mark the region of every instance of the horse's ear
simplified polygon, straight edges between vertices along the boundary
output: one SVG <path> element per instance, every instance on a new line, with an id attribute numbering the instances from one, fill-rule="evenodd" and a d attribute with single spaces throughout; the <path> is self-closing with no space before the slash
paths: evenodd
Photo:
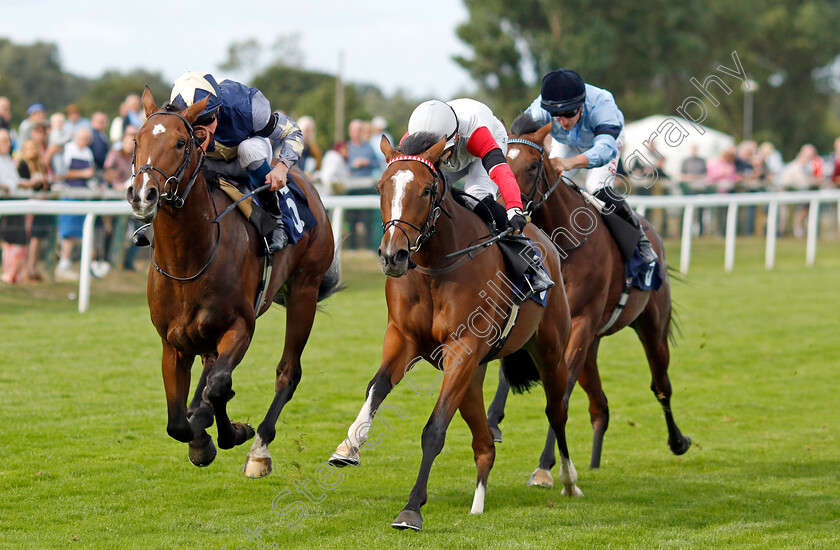
<path id="1" fill-rule="evenodd" d="M 206 106 L 209 99 L 209 95 L 203 99 L 197 102 L 190 106 L 181 113 L 187 121 L 191 124 L 200 116 Z"/>
<path id="2" fill-rule="evenodd" d="M 430 161 L 434 164 L 436 163 L 443 152 L 446 144 L 446 136 L 437 143 L 431 147 L 421 155 Z"/>
<path id="3" fill-rule="evenodd" d="M 150 115 L 158 110 L 158 108 L 155 103 L 152 92 L 147 84 L 142 95 L 142 102 L 144 106 L 146 118 L 148 118 Z"/>
<path id="4" fill-rule="evenodd" d="M 536 143 L 542 143 L 551 130 L 552 124 L 553 123 L 549 122 L 535 133 L 536 139 Z"/>
<path id="5" fill-rule="evenodd" d="M 392 146 L 390 142 L 383 132 L 380 142 L 380 148 L 383 154 L 385 155 L 386 161 L 390 161 L 392 158 L 396 157 L 399 153 Z"/>

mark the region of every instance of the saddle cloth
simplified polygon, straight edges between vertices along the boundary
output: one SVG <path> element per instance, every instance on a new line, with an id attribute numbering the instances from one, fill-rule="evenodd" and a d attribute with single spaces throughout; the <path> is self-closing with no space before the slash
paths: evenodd
<path id="1" fill-rule="evenodd" d="M 291 244 L 298 242 L 307 231 L 316 226 L 317 222 L 309 206 L 305 195 L 289 174 L 286 184 L 279 192 L 281 216 Z M 251 196 L 237 204 L 238 208 L 247 219 L 256 226 L 262 237 L 270 233 L 274 226 L 270 216 L 261 206 L 256 196 Z M 219 177 L 220 188 L 233 200 L 237 201 L 245 194 L 235 183 Z"/>

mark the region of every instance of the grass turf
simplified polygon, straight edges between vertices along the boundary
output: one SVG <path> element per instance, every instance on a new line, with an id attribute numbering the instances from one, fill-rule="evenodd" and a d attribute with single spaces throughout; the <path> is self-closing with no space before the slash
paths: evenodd
<path id="1" fill-rule="evenodd" d="M 166 413 L 160 370 L 160 343 L 148 315 L 143 274 L 119 274 L 94 284 L 90 312 L 81 316 L 67 294 L 76 290 L 71 284 L 0 288 L 0 548 L 258 548 L 262 547 L 469 548 L 835 548 L 840 546 L 840 452 L 837 433 L 840 352 L 837 306 L 840 301 L 840 242 L 821 242 L 816 267 L 805 269 L 803 241 L 781 241 L 775 271 L 763 270 L 763 240 L 740 240 L 734 274 L 723 273 L 723 241 L 695 240 L 690 276 L 672 286 L 682 332 L 672 353 L 673 408 L 677 422 L 695 443 L 686 455 L 677 458 L 668 452 L 663 415 L 649 388 L 649 374 L 640 344 L 629 330 L 603 341 L 599 364 L 612 415 L 600 471 L 587 471 L 591 437 L 585 394 L 578 388 L 572 397 L 567 435 L 585 498 L 570 501 L 555 490 L 528 489 L 525 484 L 541 450 L 546 426 L 542 388 L 510 399 L 482 516 L 469 515 L 475 478 L 469 431 L 457 415 L 431 474 L 423 533 L 397 532 L 388 526 L 406 502 L 420 463 L 420 436 L 437 394 L 419 395 L 402 383 L 389 398 L 406 416 L 389 415 L 392 428 L 375 449 L 363 450 L 361 467 L 342 469 L 335 488 L 326 492 L 315 485 L 315 471 L 344 437 L 363 400 L 366 386 L 378 366 L 385 320 L 383 279 L 372 256 L 346 254 L 344 276 L 348 289 L 325 303 L 305 352 L 302 384 L 278 421 L 278 437 L 271 446 L 275 472 L 263 480 L 246 479 L 240 473 L 249 444 L 220 454 L 210 467 L 198 470 L 187 461 L 187 447 L 165 435 Z M 258 425 L 271 399 L 274 367 L 281 351 L 285 311 L 276 308 L 260 319 L 249 353 L 233 375 L 237 395 L 228 408 L 232 418 Z M 495 387 L 495 363 L 488 368 L 487 403 Z M 419 368 L 418 385 L 435 379 L 428 365 Z M 676 265 L 680 244 L 669 241 L 668 258 Z M 308 478 L 311 500 L 298 490 Z"/>

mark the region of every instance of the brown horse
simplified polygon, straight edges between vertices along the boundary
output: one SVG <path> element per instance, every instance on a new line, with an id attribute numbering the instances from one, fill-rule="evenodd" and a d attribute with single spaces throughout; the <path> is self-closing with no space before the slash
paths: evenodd
<path id="1" fill-rule="evenodd" d="M 679 455 L 687 451 L 691 442 L 689 437 L 682 434 L 674 421 L 670 404 L 672 390 L 667 371 L 669 364 L 669 341 L 672 318 L 670 287 L 662 240 L 647 220 L 641 220 L 647 234 L 659 257 L 663 284 L 656 292 L 648 292 L 633 288 L 622 310 L 616 308 L 624 286 L 625 264 L 619 249 L 595 208 L 585 200 L 579 191 L 562 181 L 542 145 L 551 128 L 550 124 L 540 128 L 528 115 L 519 115 L 512 125 L 507 153 L 507 160 L 516 177 L 534 224 L 550 235 L 562 258 L 562 270 L 572 318 L 571 336 L 566 355 L 569 372 L 569 381 L 565 397 L 567 402 L 576 382 L 580 382 L 589 397 L 589 410 L 594 434 L 590 468 L 599 468 L 603 439 L 609 420 L 609 412 L 598 371 L 597 353 L 601 337 L 611 335 L 628 326 L 635 330 L 644 347 L 652 376 L 651 388 L 664 411 L 669 436 L 668 445 L 673 453 Z M 531 476 L 530 485 L 552 486 L 553 482 L 549 471 L 555 463 L 553 434 L 551 428 L 537 469 Z M 504 415 L 504 405 L 509 386 L 501 375 L 499 387 L 488 412 L 489 423 L 499 439 L 498 424 Z"/>
<path id="2" fill-rule="evenodd" d="M 531 225 L 525 229 L 528 237 L 547 251 L 544 255 L 547 271 L 558 284 L 548 292 L 546 308 L 528 300 L 520 305 L 517 316 L 506 265 L 498 246 L 487 246 L 458 260 L 447 259 L 447 255 L 481 242 L 488 232 L 484 222 L 453 198 L 436 165 L 446 142 L 422 133 L 405 138 L 400 155 L 384 137 L 381 148 L 389 163 L 379 183 L 384 234 L 379 251 L 383 272 L 390 277 L 385 285 L 388 314 L 381 365 L 368 386 L 365 403 L 343 442 L 329 460 L 335 465 L 359 465 L 360 449 L 368 438 L 373 418 L 390 391 L 405 375 L 412 387 L 427 394 L 434 387 L 419 389 L 411 382 L 410 368 L 423 358 L 444 372 L 439 397 L 422 435 L 422 460 L 418 477 L 406 506 L 391 526 L 398 529 L 422 529 L 421 508 L 427 499 L 427 483 L 432 463 L 443 448 L 446 430 L 458 409 L 471 431 L 478 478 L 471 513 L 483 513 L 487 478 L 494 462 L 495 448 L 484 410 L 482 387 L 487 361 L 492 357 L 517 357 L 517 361 L 505 362 L 506 374 L 519 385 L 541 378 L 547 399 L 546 414 L 556 434 L 561 457 L 564 492 L 572 497 L 582 494 L 576 485 L 577 475 L 569 455 L 565 438 L 566 408 L 565 399 L 567 373 L 563 355 L 568 338 L 570 321 L 558 256 L 545 235 Z"/>
<path id="3" fill-rule="evenodd" d="M 224 450 L 243 443 L 254 435 L 253 427 L 229 420 L 225 405 L 234 395 L 231 372 L 240 363 L 250 344 L 257 317 L 268 309 L 272 300 L 256 300 L 262 272 L 257 230 L 237 212 L 214 221 L 231 201 L 217 186 L 211 186 L 200 169 L 205 149 L 213 137 L 191 127 L 207 100 L 179 112 L 158 109 L 147 86 L 142 99 L 148 119 L 137 135 L 135 151 L 135 176 L 126 194 L 135 218 L 154 225 L 154 246 L 148 280 L 148 296 L 151 318 L 162 340 L 162 370 L 168 410 L 167 433 L 176 440 L 189 443 L 189 458 L 196 466 L 206 466 L 214 460 L 217 451 L 206 429 L 218 422 L 218 445 Z M 264 293 L 288 308 L 284 352 L 276 369 L 275 394 L 267 414 L 260 426 L 244 467 L 245 476 L 260 477 L 272 472 L 268 446 L 275 437 L 275 424 L 284 405 L 290 400 L 301 377 L 300 357 L 310 333 L 318 301 L 336 290 L 340 277 L 329 220 L 318 195 L 301 171 L 293 169 L 291 173 L 305 194 L 317 223 L 296 243 L 274 254 L 272 268 Z M 201 356 L 204 368 L 191 405 L 187 407 L 191 370 L 195 357 Z"/>

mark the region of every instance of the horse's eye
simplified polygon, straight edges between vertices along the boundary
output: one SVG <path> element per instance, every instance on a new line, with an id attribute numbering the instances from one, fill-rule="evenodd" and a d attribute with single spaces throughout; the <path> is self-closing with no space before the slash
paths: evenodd
<path id="1" fill-rule="evenodd" d="M 430 187 L 426 187 L 423 191 L 422 196 L 425 197 L 429 196 L 431 194 L 432 190 L 432 188 Z"/>
<path id="2" fill-rule="evenodd" d="M 535 170 L 539 167 L 539 163 L 536 161 L 534 161 L 531 165 L 529 169 L 531 171 Z"/>
<path id="3" fill-rule="evenodd" d="M 181 140 L 180 138 L 176 144 L 176 148 L 178 149 L 182 149 L 184 148 L 186 144 L 186 140 L 182 138 Z"/>

